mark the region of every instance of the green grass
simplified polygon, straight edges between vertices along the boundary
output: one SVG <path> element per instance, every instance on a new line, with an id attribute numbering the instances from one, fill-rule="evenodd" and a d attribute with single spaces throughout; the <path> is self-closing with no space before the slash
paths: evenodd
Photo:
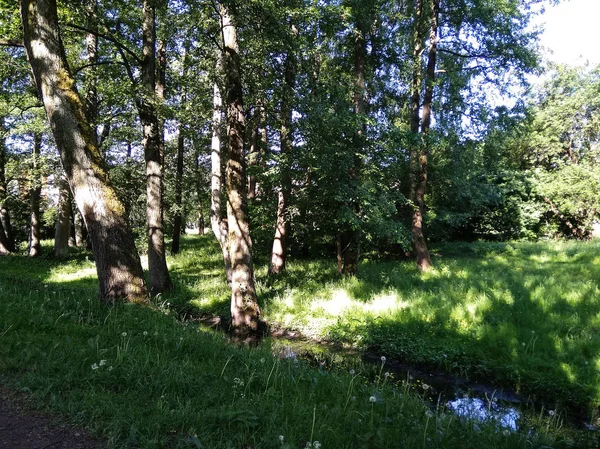
<path id="1" fill-rule="evenodd" d="M 309 442 L 319 441 L 323 448 L 415 448 L 524 447 L 592 445 L 560 430 L 558 414 L 520 423 L 522 432 L 504 434 L 493 425 L 463 422 L 439 405 L 433 414 L 420 393 L 380 375 L 373 380 L 373 367 L 356 365 L 357 374 L 313 368 L 302 362 L 273 358 L 268 344 L 258 348 L 233 347 L 221 335 L 173 318 L 202 311 L 227 313 L 229 296 L 218 253 L 211 238 L 186 237 L 183 254 L 169 260 L 177 290 L 156 300 L 158 310 L 126 305 L 107 307 L 97 302 L 92 263 L 80 254 L 73 261 L 31 260 L 21 256 L 0 257 L 0 381 L 27 392 L 43 406 L 104 437 L 111 447 L 170 448 L 305 448 Z M 501 247 L 470 246 L 456 255 L 441 247 L 434 273 L 420 275 L 407 263 L 367 262 L 357 279 L 337 279 L 331 262 L 291 262 L 287 274 L 270 284 L 262 266 L 256 272 L 265 316 L 315 335 L 377 348 L 388 354 L 510 383 L 518 380 L 523 391 L 545 392 L 558 401 L 579 399 L 582 391 L 590 394 L 585 405 L 595 404 L 598 396 L 598 297 L 599 245 L 517 245 Z"/>
<path id="2" fill-rule="evenodd" d="M 434 250 L 434 270 L 426 274 L 419 273 L 412 262 L 368 261 L 362 264 L 358 278 L 338 279 L 333 261 L 291 261 L 285 274 L 275 280 L 268 279 L 265 266 L 259 265 L 257 270 L 258 290 L 265 317 L 270 322 L 297 329 L 306 335 L 371 349 L 401 360 L 513 389 L 531 399 L 592 419 L 600 401 L 600 241 L 586 243 L 570 242 L 449 244 Z M 229 292 L 223 278 L 219 254 L 211 240 L 201 240 L 202 251 L 189 247 L 173 263 L 174 272 L 186 292 L 173 302 L 183 309 L 191 305 L 200 310 L 227 315 Z"/>

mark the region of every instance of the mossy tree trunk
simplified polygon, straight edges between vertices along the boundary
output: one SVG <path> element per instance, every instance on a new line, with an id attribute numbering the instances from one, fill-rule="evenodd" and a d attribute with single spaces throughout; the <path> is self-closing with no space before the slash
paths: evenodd
<path id="1" fill-rule="evenodd" d="M 59 31 L 55 0 L 21 0 L 21 8 L 26 54 L 60 154 L 62 164 L 78 207 L 86 224 L 91 239 L 99 282 L 100 297 L 106 301 L 122 299 L 132 302 L 147 302 L 147 293 L 141 265 L 132 234 L 125 217 L 125 210 L 109 180 L 103 157 L 94 143 L 86 110 L 69 69 Z"/>
<path id="2" fill-rule="evenodd" d="M 252 242 L 250 236 L 247 208 L 247 184 L 243 143 L 245 132 L 245 117 L 244 117 L 240 59 L 234 20 L 226 9 L 221 5 L 221 11 L 223 46 L 223 58 L 226 82 L 226 114 L 228 145 L 228 157 L 226 171 L 228 234 L 229 251 L 232 268 L 232 284 L 231 309 L 233 333 L 239 338 L 254 337 L 262 331 L 260 317 L 261 311 L 257 301 L 254 279 L 252 256 Z"/>

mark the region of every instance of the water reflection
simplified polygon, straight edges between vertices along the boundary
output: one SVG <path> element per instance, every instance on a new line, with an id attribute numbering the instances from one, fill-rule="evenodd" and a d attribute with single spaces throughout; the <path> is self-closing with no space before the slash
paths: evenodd
<path id="1" fill-rule="evenodd" d="M 473 398 L 466 397 L 456 399 L 447 403 L 448 408 L 461 417 L 474 420 L 481 422 L 491 422 L 496 423 L 499 428 L 515 431 L 518 429 L 517 422 L 520 417 L 520 413 L 515 409 L 498 405 L 496 401 L 485 401 L 479 398 Z"/>

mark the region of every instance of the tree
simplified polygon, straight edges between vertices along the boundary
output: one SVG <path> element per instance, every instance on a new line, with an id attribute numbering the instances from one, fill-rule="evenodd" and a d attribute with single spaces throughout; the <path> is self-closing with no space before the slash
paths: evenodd
<path id="1" fill-rule="evenodd" d="M 91 239 L 99 282 L 101 300 L 109 301 L 124 299 L 133 302 L 147 302 L 147 297 L 141 264 L 134 243 L 132 234 L 124 215 L 124 208 L 109 181 L 103 158 L 92 137 L 86 109 L 76 87 L 67 62 L 59 29 L 56 0 L 21 0 L 21 10 L 26 54 L 59 151 L 63 167 L 68 179 L 78 207 L 86 224 Z"/>
<path id="2" fill-rule="evenodd" d="M 228 144 L 226 172 L 228 234 L 229 255 L 232 269 L 231 286 L 232 290 L 231 303 L 232 328 L 235 335 L 242 338 L 259 334 L 262 330 L 260 317 L 261 311 L 257 301 L 252 258 L 252 243 L 247 212 L 246 172 L 244 151 L 245 119 L 243 103 L 242 75 L 235 20 L 231 12 L 222 4 L 220 8 L 223 52 L 223 66 L 225 73 L 225 88 L 226 96 L 225 103 Z"/>
<path id="3" fill-rule="evenodd" d="M 31 170 L 31 177 L 30 181 L 31 185 L 29 194 L 30 196 L 30 230 L 28 244 L 28 256 L 33 257 L 41 256 L 40 225 L 41 227 L 40 206 L 40 201 L 42 186 L 42 182 L 40 168 L 40 157 L 42 141 L 42 137 L 39 132 L 35 132 L 33 136 L 33 148 Z"/>
<path id="4" fill-rule="evenodd" d="M 150 286 L 150 292 L 154 295 L 172 289 L 172 284 L 167 267 L 164 238 L 163 209 L 163 172 L 164 146 L 162 140 L 162 134 L 156 107 L 157 96 L 156 65 L 156 35 L 155 8 L 150 0 L 144 0 L 142 10 L 142 40 L 143 44 L 141 65 L 142 79 L 142 94 L 138 104 L 139 113 L 143 128 L 143 142 L 146 166 L 147 222 L 148 244 L 148 259 Z"/>

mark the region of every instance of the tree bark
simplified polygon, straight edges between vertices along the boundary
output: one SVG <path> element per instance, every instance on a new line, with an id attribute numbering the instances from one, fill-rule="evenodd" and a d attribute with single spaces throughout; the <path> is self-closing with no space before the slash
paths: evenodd
<path id="1" fill-rule="evenodd" d="M 68 253 L 70 232 L 71 228 L 71 197 L 67 179 L 63 172 L 59 175 L 58 184 L 58 195 L 57 218 L 55 228 L 54 253 L 55 257 L 61 257 Z"/>
<path id="2" fill-rule="evenodd" d="M 41 134 L 36 132 L 33 138 L 33 148 L 31 172 L 30 203 L 30 229 L 28 247 L 28 257 L 37 257 L 41 255 L 41 220 L 40 205 L 42 182 L 39 172 L 40 167 L 41 139 Z"/>
<path id="3" fill-rule="evenodd" d="M 245 123 L 241 77 L 241 68 L 235 24 L 227 10 L 221 5 L 224 68 L 226 77 L 226 114 L 228 145 L 228 158 L 226 170 L 228 232 L 229 250 L 232 267 L 232 292 L 231 301 L 232 331 L 239 338 L 256 337 L 262 332 L 261 311 L 257 302 L 252 259 L 252 242 L 250 236 L 247 208 L 246 175 L 243 143 L 245 132 Z"/>
<path id="4" fill-rule="evenodd" d="M 143 128 L 143 140 L 146 168 L 147 220 L 149 283 L 151 296 L 173 289 L 167 266 L 164 239 L 163 206 L 163 157 L 164 151 L 159 120 L 156 105 L 157 98 L 156 68 L 156 36 L 155 9 L 150 0 L 144 0 L 142 11 L 142 61 L 141 65 L 142 79 L 142 97 L 139 106 L 139 113 Z"/>
<path id="5" fill-rule="evenodd" d="M 227 220 L 223 218 L 222 204 L 222 183 L 221 140 L 222 102 L 219 87 L 215 81 L 213 88 L 213 107 L 212 128 L 211 151 L 211 209 L 210 214 L 211 228 L 220 246 L 222 253 L 225 266 L 227 284 L 231 284 L 232 276 L 232 268 L 229 250 L 228 233 L 228 225 Z M 218 69 L 222 66 L 217 63 Z"/>
<path id="6" fill-rule="evenodd" d="M 93 141 L 84 104 L 76 89 L 74 80 L 68 66 L 59 32 L 55 0 L 21 0 L 21 13 L 27 57 L 32 69 L 35 81 L 46 111 L 60 155 L 63 167 L 68 179 L 78 207 L 87 226 L 92 242 L 99 282 L 100 297 L 107 301 L 123 299 L 133 302 L 147 302 L 147 294 L 141 265 L 131 231 L 125 218 L 123 206 L 109 181 L 103 158 Z"/>
<path id="7" fill-rule="evenodd" d="M 280 112 L 281 116 L 280 139 L 280 164 L 279 168 L 281 184 L 278 194 L 278 202 L 275 234 L 272 247 L 271 260 L 268 272 L 273 275 L 279 274 L 285 270 L 287 255 L 287 238 L 289 233 L 288 210 L 289 195 L 291 191 L 290 164 L 291 153 L 293 144 L 292 125 L 292 113 L 296 73 L 296 58 L 293 49 L 289 49 L 284 64 L 284 90 L 282 98 Z M 291 29 L 293 35 L 297 33 L 296 27 L 292 24 Z"/>

